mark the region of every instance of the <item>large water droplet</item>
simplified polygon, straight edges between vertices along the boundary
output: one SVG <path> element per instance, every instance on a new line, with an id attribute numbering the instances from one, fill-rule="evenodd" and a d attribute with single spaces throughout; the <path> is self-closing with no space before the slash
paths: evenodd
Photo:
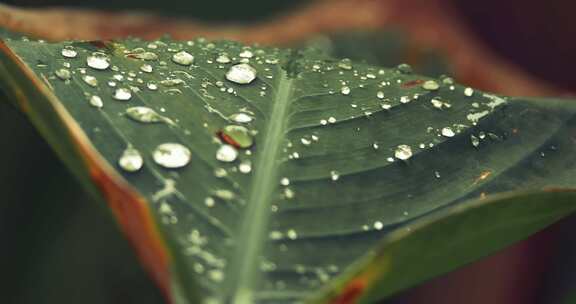
<path id="1" fill-rule="evenodd" d="M 194 56 L 185 51 L 181 51 L 179 52 L 174 54 L 172 58 L 173 62 L 174 62 L 181 65 L 187 66 L 192 64 L 194 60 Z"/>
<path id="2" fill-rule="evenodd" d="M 125 88 L 120 88 L 116 89 L 114 94 L 113 97 L 114 99 L 122 101 L 126 101 L 130 99 L 132 96 L 131 92 L 129 89 Z"/>
<path id="3" fill-rule="evenodd" d="M 236 160 L 238 156 L 238 152 L 233 146 L 226 144 L 222 144 L 219 148 L 216 153 L 216 159 L 223 162 L 232 162 Z"/>
<path id="4" fill-rule="evenodd" d="M 127 147 L 123 152 L 118 162 L 119 166 L 124 170 L 128 172 L 135 172 L 141 169 L 143 165 L 143 158 L 139 151 L 131 147 Z"/>
<path id="5" fill-rule="evenodd" d="M 253 145 L 253 138 L 248 129 L 242 126 L 232 125 L 227 125 L 218 134 L 221 139 L 225 142 L 237 148 L 244 148 L 242 149 L 248 148 Z"/>
<path id="6" fill-rule="evenodd" d="M 411 147 L 407 145 L 400 145 L 396 147 L 395 154 L 394 154 L 397 159 L 403 160 L 407 160 L 412 157 L 413 154 L 412 151 Z"/>
<path id="7" fill-rule="evenodd" d="M 158 146 L 154 151 L 152 155 L 154 160 L 157 164 L 162 166 L 166 168 L 178 168 L 186 166 L 190 162 L 191 156 L 190 150 L 186 147 L 178 143 L 165 143 Z"/>
<path id="8" fill-rule="evenodd" d="M 226 74 L 226 79 L 232 82 L 239 84 L 248 84 L 252 82 L 256 77 L 256 70 L 251 66 L 245 63 L 240 63 L 242 64 L 237 64 L 230 67 L 230 68 Z"/>
<path id="9" fill-rule="evenodd" d="M 94 69 L 101 70 L 105 70 L 109 68 L 110 64 L 110 60 L 108 56 L 104 53 L 100 52 L 95 52 L 88 56 L 87 59 L 87 65 L 92 68 Z"/>

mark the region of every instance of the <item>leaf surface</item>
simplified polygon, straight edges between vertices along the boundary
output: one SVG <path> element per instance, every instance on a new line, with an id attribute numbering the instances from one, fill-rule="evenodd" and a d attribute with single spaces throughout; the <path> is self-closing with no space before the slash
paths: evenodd
<path id="1" fill-rule="evenodd" d="M 436 80 L 411 73 L 407 66 L 390 69 L 331 58 L 313 50 L 296 51 L 205 40 L 147 42 L 136 39 L 110 42 L 74 42 L 52 43 L 6 40 L 2 46 L 2 84 L 80 178 L 92 190 L 104 196 L 144 262 L 169 297 L 176 303 L 254 303 L 275 303 L 311 300 L 351 303 L 359 299 L 370 302 L 482 256 L 526 236 L 574 210 L 574 192 L 565 190 L 574 187 L 574 133 L 576 106 L 568 100 L 510 99 L 459 86 L 447 78 Z M 191 151 L 190 161 L 180 168 L 166 168 L 166 162 L 155 159 L 159 144 L 180 143 Z M 255 69 L 257 77 L 247 85 L 225 75 L 242 61 Z M 127 149 L 139 151 L 145 165 L 131 173 L 119 161 Z M 87 60 L 96 52 L 106 53 L 111 65 L 102 71 L 87 66 Z M 129 115 L 134 106 L 154 110 L 156 121 L 144 123 Z M 191 65 L 173 57 L 183 50 L 195 57 Z M 227 132 L 232 124 L 248 128 L 248 135 Z M 93 95 L 101 98 L 103 107 L 90 106 Z M 77 56 L 62 56 L 63 50 L 73 50 Z M 87 75 L 96 78 L 98 85 L 85 80 Z M 251 120 L 233 118 L 240 113 Z"/>

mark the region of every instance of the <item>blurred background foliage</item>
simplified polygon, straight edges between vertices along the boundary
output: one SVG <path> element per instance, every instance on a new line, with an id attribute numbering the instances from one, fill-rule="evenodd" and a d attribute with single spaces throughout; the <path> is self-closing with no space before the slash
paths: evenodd
<path id="1" fill-rule="evenodd" d="M 49 304 L 84 303 L 88 304 L 115 303 L 162 304 L 162 298 L 133 255 L 106 208 L 94 200 L 85 192 L 23 115 L 6 101 L 10 98 L 0 93 L 0 136 L 4 143 L 0 152 L 0 240 L 0 303 L 27 303 Z M 503 304 L 561 304 L 576 303 L 576 240 L 573 235 L 576 224 L 576 217 L 572 217 L 532 237 L 493 256 L 409 290 L 386 302 L 392 304 L 480 303 Z M 454 6 L 477 37 L 506 59 L 521 66 L 526 72 L 571 91 L 576 89 L 576 78 L 570 75 L 576 68 L 576 42 L 566 38 L 575 36 L 576 27 L 570 14 L 576 6 L 569 1 L 551 0 L 545 3 L 520 1 L 445 1 Z M 251 22 L 284 14 L 308 2 L 300 0 L 189 1 L 177 0 L 152 1 L 142 0 L 105 1 L 101 0 L 74 1 L 69 0 L 7 0 L 7 4 L 29 7 L 83 7 L 112 10 L 139 10 L 206 21 L 225 23 L 241 21 Z M 390 30 L 382 33 L 377 32 L 336 34 L 329 37 L 315 37 L 306 43 L 330 52 L 336 56 L 368 61 L 386 66 L 394 66 L 411 51 L 400 31 Z M 434 50 L 424 50 L 416 67 L 419 72 L 429 75 L 451 73 L 448 60 Z"/>

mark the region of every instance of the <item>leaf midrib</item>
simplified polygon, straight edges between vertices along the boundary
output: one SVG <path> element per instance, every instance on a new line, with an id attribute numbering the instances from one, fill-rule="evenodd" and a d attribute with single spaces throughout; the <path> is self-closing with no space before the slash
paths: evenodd
<path id="1" fill-rule="evenodd" d="M 228 278 L 229 294 L 231 298 L 230 303 L 239 304 L 253 303 L 253 290 L 259 279 L 259 261 L 264 245 L 270 217 L 270 206 L 271 198 L 278 185 L 281 146 L 284 141 L 288 119 L 288 110 L 292 101 L 293 85 L 294 79 L 290 78 L 283 69 L 279 69 L 279 76 L 277 82 L 277 89 L 272 102 L 272 108 L 263 137 L 263 143 L 260 149 L 261 153 L 254 166 L 254 178 L 251 184 L 247 205 L 243 217 L 232 258 L 231 272 Z"/>

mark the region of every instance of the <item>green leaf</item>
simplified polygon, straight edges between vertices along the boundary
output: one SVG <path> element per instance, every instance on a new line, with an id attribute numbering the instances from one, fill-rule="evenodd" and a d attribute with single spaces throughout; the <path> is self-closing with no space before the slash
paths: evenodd
<path id="1" fill-rule="evenodd" d="M 6 40 L 2 47 L 1 83 L 88 188 L 105 198 L 143 261 L 167 295 L 177 303 L 278 303 L 304 300 L 336 303 L 371 302 L 485 255 L 542 228 L 574 210 L 574 135 L 576 106 L 571 101 L 505 98 L 453 84 L 450 78 L 435 80 L 412 73 L 407 65 L 392 69 L 332 59 L 314 50 L 296 51 L 202 40 L 146 42 L 134 39 L 114 42 L 77 42 L 53 43 Z M 112 64 L 101 71 L 87 66 L 87 59 L 95 52 L 104 52 Z M 158 146 L 165 143 L 177 143 L 189 148 L 190 156 L 178 146 Z M 252 82 L 251 67 L 258 73 Z"/>

